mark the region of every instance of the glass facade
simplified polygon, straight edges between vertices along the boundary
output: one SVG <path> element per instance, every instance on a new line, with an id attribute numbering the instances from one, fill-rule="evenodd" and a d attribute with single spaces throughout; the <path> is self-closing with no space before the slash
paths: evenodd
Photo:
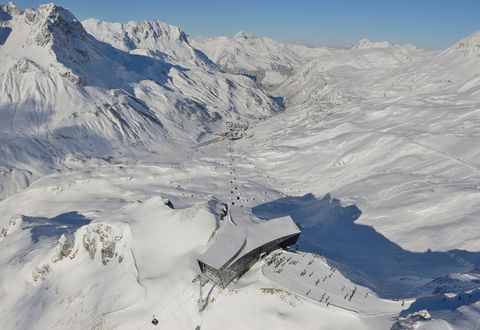
<path id="1" fill-rule="evenodd" d="M 295 244 L 298 239 L 300 234 L 297 234 L 289 236 L 283 237 L 267 243 L 252 250 L 234 262 L 223 266 L 218 270 L 198 260 L 202 272 L 204 275 L 217 284 L 224 288 L 233 280 L 240 277 L 252 267 L 260 258 L 263 253 L 269 253 L 281 247 L 286 247 Z"/>

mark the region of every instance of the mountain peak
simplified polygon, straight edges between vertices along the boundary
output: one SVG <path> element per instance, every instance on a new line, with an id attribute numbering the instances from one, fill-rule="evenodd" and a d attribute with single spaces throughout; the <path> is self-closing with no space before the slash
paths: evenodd
<path id="1" fill-rule="evenodd" d="M 55 4 L 56 3 L 47 3 L 45 4 L 40 4 L 37 10 L 38 11 L 42 11 L 47 14 L 48 14 L 48 16 L 53 18 L 54 17 L 61 16 L 63 19 L 71 21 L 77 21 L 73 14 L 71 12 L 64 8 Z"/>
<path id="2" fill-rule="evenodd" d="M 20 46 L 23 50 L 23 56 L 42 66 L 47 67 L 57 61 L 69 67 L 73 64 L 82 64 L 90 62 L 97 49 L 98 43 L 86 32 L 81 24 L 70 11 L 52 3 L 40 5 L 36 8 L 27 8 L 22 12 L 13 2 L 0 6 L 0 41 L 4 54 L 16 55 Z"/>
<path id="3" fill-rule="evenodd" d="M 132 32 L 139 33 L 143 34 L 143 38 L 146 39 L 151 38 L 155 40 L 159 38 L 164 38 L 183 42 L 187 41 L 187 36 L 178 26 L 172 25 L 157 20 L 144 21 L 140 22 L 131 21 L 126 24 L 126 27 L 131 28 Z"/>
<path id="4" fill-rule="evenodd" d="M 38 9 L 27 9 L 31 14 L 29 18 L 33 19 L 42 24 L 46 24 L 51 26 L 55 26 L 62 29 L 64 33 L 65 32 L 73 32 L 67 30 L 72 28 L 79 29 L 83 29 L 80 23 L 70 11 L 53 3 L 39 5 Z"/>
<path id="5" fill-rule="evenodd" d="M 50 47 L 57 58 L 65 62 L 80 64 L 90 62 L 92 53 L 91 55 L 89 44 L 92 43 L 92 37 L 86 32 L 81 24 L 70 11 L 52 3 L 40 5 L 37 9 L 28 8 L 25 12 L 25 23 L 32 26 L 33 40 L 35 44 L 41 47 Z"/>
<path id="6" fill-rule="evenodd" d="M 236 39 L 250 39 L 255 38 L 255 36 L 251 34 L 247 33 L 243 31 L 241 31 L 237 33 L 234 37 Z"/>
<path id="7" fill-rule="evenodd" d="M 472 34 L 464 38 L 456 43 L 451 47 L 448 50 L 458 54 L 466 57 L 471 56 L 480 56 L 480 31 L 477 31 Z"/>
<path id="8" fill-rule="evenodd" d="M 21 15 L 22 11 L 12 2 L 9 2 L 3 5 L 0 5 L 0 21 L 4 21 L 9 20 L 14 16 Z"/>
<path id="9" fill-rule="evenodd" d="M 362 38 L 351 48 L 354 49 L 363 49 L 382 48 L 387 48 L 393 46 L 393 44 L 389 42 L 384 41 L 380 42 L 372 41 L 366 38 Z"/>
<path id="10" fill-rule="evenodd" d="M 179 27 L 162 22 L 158 20 L 143 21 L 139 22 L 135 21 L 130 21 L 125 24 L 106 22 L 93 18 L 82 21 L 82 23 L 86 31 L 100 40 L 109 43 L 122 50 L 129 51 L 139 48 L 148 49 L 159 49 L 164 43 L 188 44 L 188 37 Z M 164 47 L 167 51 L 172 45 Z"/>
<path id="11" fill-rule="evenodd" d="M 203 67 L 216 70 L 216 66 L 202 53 L 191 46 L 187 35 L 182 29 L 177 26 L 162 22 L 158 20 L 130 21 L 126 24 L 106 22 L 93 18 L 82 21 L 82 24 L 86 31 L 97 39 L 125 52 L 132 52 L 136 54 L 141 54 L 177 64 L 181 62 L 183 66 L 198 65 Z"/>

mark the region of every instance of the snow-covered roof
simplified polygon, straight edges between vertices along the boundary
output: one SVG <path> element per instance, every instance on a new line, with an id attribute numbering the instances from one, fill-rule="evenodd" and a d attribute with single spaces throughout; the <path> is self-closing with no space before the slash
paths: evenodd
<path id="1" fill-rule="evenodd" d="M 246 244 L 246 237 L 247 239 L 246 231 L 242 228 L 237 226 L 230 221 L 228 221 L 217 235 L 214 244 L 203 254 L 197 259 L 217 269 L 221 268 L 226 263 L 237 256 Z"/>
<path id="2" fill-rule="evenodd" d="M 300 233 L 300 229 L 289 216 L 281 217 L 266 221 L 260 220 L 255 217 L 243 209 L 233 207 L 229 213 L 229 218 L 221 228 L 216 237 L 214 244 L 203 254 L 197 260 L 217 269 L 234 262 L 254 249 L 279 238 L 290 236 Z"/>

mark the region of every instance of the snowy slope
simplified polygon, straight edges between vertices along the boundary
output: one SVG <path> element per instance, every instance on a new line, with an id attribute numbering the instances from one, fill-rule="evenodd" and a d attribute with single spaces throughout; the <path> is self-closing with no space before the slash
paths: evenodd
<path id="1" fill-rule="evenodd" d="M 480 52 L 480 31 L 477 31 L 461 40 L 449 48 L 447 52 L 455 53 L 461 55 L 465 57 L 473 57 L 477 56 Z"/>
<path id="2" fill-rule="evenodd" d="M 72 157 L 112 159 L 126 155 L 132 159 L 132 152 L 153 150 L 160 154 L 184 144 L 192 145 L 204 136 L 222 128 L 226 121 L 247 121 L 268 116 L 279 109 L 250 79 L 221 73 L 215 67 L 204 61 L 202 65 L 183 67 L 183 58 L 173 64 L 161 58 L 125 52 L 100 41 L 89 35 L 69 11 L 51 4 L 23 11 L 11 4 L 2 7 L 2 28 L 4 39 L 0 49 L 0 87 L 3 91 L 0 101 L 1 148 L 3 156 L 1 160 L 0 196 L 6 196 L 28 185 L 33 179 L 57 169 L 66 168 L 63 159 Z M 177 48 L 193 54 L 198 53 L 186 44 Z"/>
<path id="3" fill-rule="evenodd" d="M 221 37 L 215 38 L 193 38 L 192 42 L 194 46 L 202 50 L 225 71 L 240 74 L 244 74 L 254 77 L 268 89 L 272 90 L 287 79 L 304 70 L 306 65 L 313 61 L 315 65 L 324 68 L 328 68 L 332 66 L 351 66 L 363 68 L 367 67 L 393 65 L 406 62 L 418 56 L 422 51 L 411 45 L 402 46 L 384 42 L 372 42 L 364 38 L 351 49 L 344 49 L 324 47 L 309 47 L 297 44 L 284 44 L 265 37 L 257 37 L 240 31 L 234 38 Z"/>
<path id="4" fill-rule="evenodd" d="M 195 48 L 191 46 L 188 36 L 179 27 L 167 24 L 156 20 L 139 22 L 131 21 L 125 24 L 106 22 L 91 18 L 81 22 L 85 30 L 99 40 L 108 43 L 118 49 L 136 54 L 141 54 L 159 58 L 176 65 L 181 63 L 183 66 L 194 67 L 199 66 L 203 68 L 214 70 L 215 64 L 201 52 Z"/>
<path id="5" fill-rule="evenodd" d="M 308 329 L 316 329 L 319 324 L 330 324 L 332 329 L 356 328 L 368 329 L 361 319 L 376 321 L 374 316 L 355 314 L 334 306 L 322 307 L 313 301 L 305 300 L 295 292 L 284 291 L 277 281 L 264 277 L 259 269 L 252 272 L 238 283 L 223 291 L 207 283 L 203 290 L 210 298 L 202 313 L 198 312 L 197 301 L 199 294 L 198 284 L 192 282 L 198 273 L 196 257 L 205 251 L 217 224 L 221 205 L 208 195 L 215 194 L 225 200 L 230 193 L 224 185 L 226 169 L 219 172 L 214 163 L 203 161 L 200 168 L 192 167 L 182 170 L 172 166 L 147 166 L 134 168 L 120 164 L 55 174 L 38 181 L 24 191 L 0 203 L 2 229 L 0 243 L 11 248 L 1 249 L 0 256 L 4 271 L 0 274 L 0 315 L 6 329 L 25 329 L 63 328 L 67 325 L 74 329 L 143 329 L 156 328 L 150 323 L 153 314 L 161 322 L 158 328 L 175 329 L 200 327 L 219 329 L 230 326 L 239 329 L 260 329 L 271 326 L 281 329 L 289 329 L 299 324 Z M 168 195 L 177 209 L 171 209 L 164 204 Z M 347 279 L 341 279 L 350 288 L 355 287 Z"/>
<path id="6" fill-rule="evenodd" d="M 399 46 L 384 42 L 378 43 L 362 40 L 350 50 L 331 50 L 318 54 L 270 92 L 285 98 L 287 111 L 256 127 L 254 136 L 240 143 L 240 151 L 275 183 L 275 188 L 288 196 L 253 208 L 267 219 L 289 214 L 305 228 L 299 249 L 323 254 L 354 282 L 373 288 L 380 296 L 400 299 L 426 295 L 409 312 L 430 308 L 434 319 L 431 323 L 425 321 L 425 327 L 442 328 L 476 328 L 471 323 L 478 305 L 475 290 L 479 286 L 467 278 L 476 277 L 479 264 L 478 225 L 480 188 L 478 184 L 480 172 L 478 117 L 478 96 L 480 63 L 476 54 L 478 33 L 474 33 L 446 50 L 437 52 L 423 51 L 411 46 Z M 417 322 L 417 315 L 399 322 L 398 326 Z M 453 307 L 447 301 L 463 298 L 461 302 Z M 447 311 L 453 308 L 458 309 L 458 315 L 452 316 Z M 452 298 L 443 297 L 443 292 L 451 292 Z M 444 279 L 445 286 L 439 285 L 438 278 Z M 462 279 L 457 281 L 449 280 L 450 276 Z"/>
<path id="7" fill-rule="evenodd" d="M 234 38 L 190 39 L 180 28 L 156 21 L 111 23 L 90 19 L 80 23 L 66 9 L 50 4 L 23 11 L 11 4 L 0 7 L 0 264 L 0 319 L 5 329 L 312 329 L 477 329 L 480 312 L 480 225 L 480 140 L 478 32 L 445 50 L 435 52 L 364 39 L 350 49 L 290 45 L 241 33 Z M 227 205 L 237 205 L 264 221 L 288 215 L 303 229 L 297 251 L 275 251 L 224 291 L 208 282 L 199 290 L 197 258 L 213 244 Z M 284 101 L 287 106 L 282 113 L 261 86 Z M 155 315 L 157 327 L 150 322 Z"/>
<path id="8" fill-rule="evenodd" d="M 259 38 L 244 32 L 239 32 L 232 38 L 223 37 L 213 38 L 193 38 L 192 41 L 194 46 L 202 50 L 224 71 L 236 74 L 242 74 L 254 77 L 259 82 L 266 86 L 277 85 L 290 76 L 304 63 L 304 59 L 299 56 L 297 52 L 289 48 L 288 46 L 265 37 Z"/>
<path id="9" fill-rule="evenodd" d="M 302 237 L 301 249 L 323 254 L 354 282 L 373 288 L 380 296 L 399 299 L 433 294 L 432 298 L 419 303 L 409 312 L 430 309 L 434 319 L 446 320 L 432 323 L 433 328 L 466 328 L 478 306 L 478 299 L 472 291 L 479 287 L 466 289 L 446 280 L 446 290 L 462 301 L 458 306 L 459 315 L 452 317 L 447 310 L 451 309 L 434 280 L 459 273 L 464 278 L 477 275 L 480 260 L 478 240 L 480 229 L 477 222 L 480 213 L 480 176 L 478 86 L 479 58 L 451 52 L 458 48 L 458 43 L 449 50 L 423 55 L 411 62 L 385 67 L 337 66 L 336 62 L 310 63 L 304 71 L 291 77 L 274 92 L 287 98 L 287 111 L 258 126 L 252 141 L 244 141 L 243 152 L 249 152 L 251 162 L 270 175 L 279 190 L 289 196 L 258 207 L 258 211 L 267 218 L 289 214 L 306 227 Z M 356 55 L 349 59 L 354 63 Z"/>

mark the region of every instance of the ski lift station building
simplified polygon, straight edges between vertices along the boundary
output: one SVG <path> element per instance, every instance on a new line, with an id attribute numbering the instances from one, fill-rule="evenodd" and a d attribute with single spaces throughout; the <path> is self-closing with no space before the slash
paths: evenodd
<path id="1" fill-rule="evenodd" d="M 296 243 L 300 234 L 300 229 L 289 216 L 282 217 L 264 221 L 256 218 L 252 215 L 247 213 L 244 209 L 234 207 L 230 209 L 228 215 L 219 229 L 216 235 L 214 243 L 198 259 L 198 263 L 201 270 L 202 274 L 223 288 L 227 287 L 232 280 L 237 279 L 250 269 L 262 256 L 271 252 L 279 248 L 284 248 Z"/>

